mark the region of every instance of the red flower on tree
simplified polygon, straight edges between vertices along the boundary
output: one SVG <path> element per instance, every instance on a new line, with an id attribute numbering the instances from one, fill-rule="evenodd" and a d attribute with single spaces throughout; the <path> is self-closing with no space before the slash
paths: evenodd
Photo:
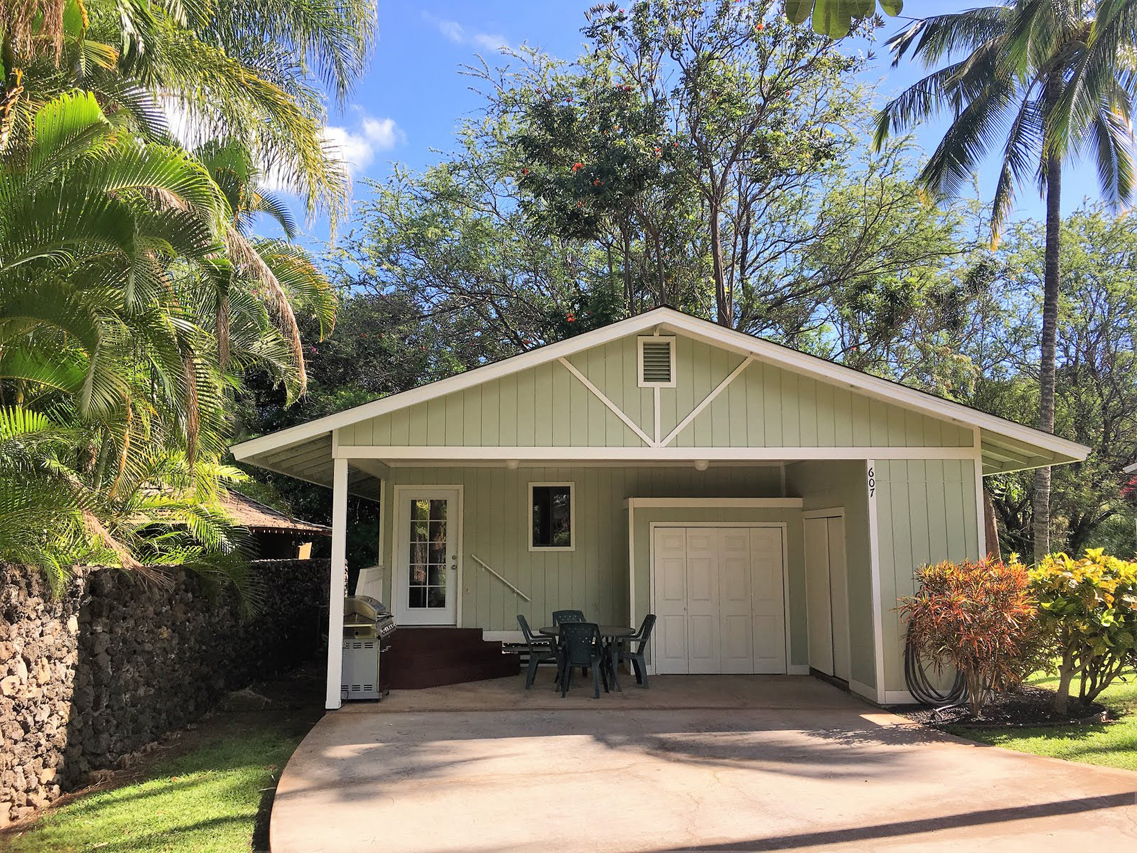
<path id="1" fill-rule="evenodd" d="M 566 315 L 566 322 L 572 323 L 576 321 L 575 315 L 571 312 Z"/>
<path id="2" fill-rule="evenodd" d="M 577 162 L 573 164 L 572 170 L 574 173 L 578 171 L 583 168 L 583 162 Z"/>

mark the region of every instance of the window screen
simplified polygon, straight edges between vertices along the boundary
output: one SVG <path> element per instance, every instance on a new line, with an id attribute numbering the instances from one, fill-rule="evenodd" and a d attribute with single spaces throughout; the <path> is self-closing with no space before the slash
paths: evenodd
<path id="1" fill-rule="evenodd" d="M 531 543 L 533 548 L 573 548 L 572 513 L 572 484 L 557 484 L 555 485 L 531 485 L 532 505 L 532 522 Z"/>

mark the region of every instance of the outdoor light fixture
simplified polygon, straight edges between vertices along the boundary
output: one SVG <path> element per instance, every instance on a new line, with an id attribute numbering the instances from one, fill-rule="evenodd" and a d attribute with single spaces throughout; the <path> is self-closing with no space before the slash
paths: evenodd
<path id="1" fill-rule="evenodd" d="M 708 460 L 695 460 L 694 466 L 696 470 L 702 472 L 707 470 L 709 466 Z"/>

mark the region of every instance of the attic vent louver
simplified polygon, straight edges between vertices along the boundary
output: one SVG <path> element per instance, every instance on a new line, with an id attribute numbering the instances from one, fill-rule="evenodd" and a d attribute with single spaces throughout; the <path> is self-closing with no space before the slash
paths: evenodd
<path id="1" fill-rule="evenodd" d="M 674 378 L 674 338 L 652 337 L 650 338 L 640 338 L 640 367 L 639 386 L 644 387 L 673 387 L 675 383 Z"/>

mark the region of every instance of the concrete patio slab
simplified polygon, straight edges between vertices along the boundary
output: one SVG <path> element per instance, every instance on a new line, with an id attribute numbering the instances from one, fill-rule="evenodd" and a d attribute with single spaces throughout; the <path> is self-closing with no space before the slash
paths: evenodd
<path id="1" fill-rule="evenodd" d="M 478 690 L 449 688 L 403 694 L 380 706 L 329 713 L 293 754 L 278 787 L 270 826 L 273 853 L 499 851 L 663 851 L 788 850 L 897 851 L 980 850 L 1127 849 L 1137 842 L 1137 774 L 1029 756 L 939 735 L 868 706 L 811 678 L 708 677 L 695 691 L 654 681 L 650 692 L 628 687 L 629 700 L 586 699 L 585 707 L 534 700 L 540 707 L 468 709 Z M 482 693 L 507 699 L 506 684 L 483 683 Z M 736 706 L 712 707 L 715 696 Z"/>

